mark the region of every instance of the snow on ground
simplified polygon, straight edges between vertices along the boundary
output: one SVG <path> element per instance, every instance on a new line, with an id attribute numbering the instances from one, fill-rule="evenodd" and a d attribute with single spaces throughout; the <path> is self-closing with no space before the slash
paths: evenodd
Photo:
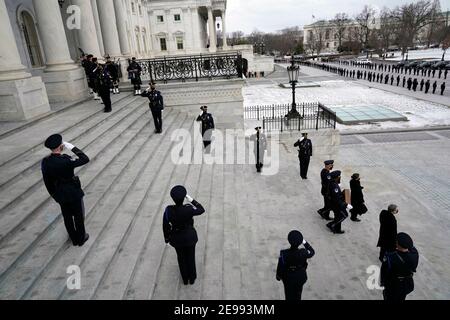
<path id="1" fill-rule="evenodd" d="M 412 50 L 408 52 L 408 60 L 415 60 L 420 59 L 420 60 L 424 59 L 431 60 L 441 60 L 443 52 L 443 50 L 439 48 L 432 48 L 434 49 L 416 50 Z M 386 60 L 391 61 L 400 61 L 402 60 L 402 56 L 401 51 L 396 51 L 393 58 L 389 57 L 390 58 L 386 58 Z M 447 54 L 446 53 L 445 60 L 449 60 L 449 55 Z M 406 54 L 405 57 L 406 59 Z"/>
<path id="2" fill-rule="evenodd" d="M 396 94 L 373 88 L 369 88 L 352 81 L 334 80 L 318 82 L 322 87 L 302 89 L 297 89 L 296 94 L 296 98 L 298 102 L 320 102 L 326 105 L 345 105 L 347 106 L 365 104 L 370 105 L 383 105 L 407 117 L 409 121 L 389 121 L 376 123 L 353 125 L 344 125 L 338 124 L 337 129 L 344 131 L 402 128 L 413 128 L 450 125 L 450 108 L 445 106 L 405 96 L 400 94 Z M 283 89 L 274 84 L 251 85 L 243 88 L 244 101 L 244 106 L 280 104 L 290 103 L 292 93 L 290 89 Z M 247 121 L 249 127 L 254 125 L 255 121 Z"/>

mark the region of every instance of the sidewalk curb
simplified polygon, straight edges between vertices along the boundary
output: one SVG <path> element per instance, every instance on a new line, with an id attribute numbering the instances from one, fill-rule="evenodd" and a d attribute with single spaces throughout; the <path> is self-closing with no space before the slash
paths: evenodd
<path id="1" fill-rule="evenodd" d="M 437 126 L 435 127 L 423 127 L 413 128 L 385 129 L 385 130 L 355 131 L 344 132 L 340 131 L 340 135 L 342 136 L 351 135 L 365 135 L 372 134 L 393 133 L 399 133 L 418 132 L 435 131 L 450 130 L 450 126 Z"/>

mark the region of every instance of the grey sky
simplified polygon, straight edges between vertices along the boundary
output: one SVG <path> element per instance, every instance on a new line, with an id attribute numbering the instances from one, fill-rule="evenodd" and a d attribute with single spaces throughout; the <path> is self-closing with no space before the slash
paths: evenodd
<path id="1" fill-rule="evenodd" d="M 312 16 L 313 14 L 317 20 L 322 19 L 329 19 L 339 12 L 346 12 L 352 17 L 362 10 L 365 4 L 371 5 L 376 8 L 381 9 L 385 6 L 391 8 L 395 7 L 402 4 L 413 2 L 415 0 L 227 0 L 227 32 L 239 30 L 249 33 L 256 29 L 267 32 L 275 31 L 292 26 L 301 26 L 314 22 Z M 440 0 L 442 10 L 450 9 L 450 0 Z"/>

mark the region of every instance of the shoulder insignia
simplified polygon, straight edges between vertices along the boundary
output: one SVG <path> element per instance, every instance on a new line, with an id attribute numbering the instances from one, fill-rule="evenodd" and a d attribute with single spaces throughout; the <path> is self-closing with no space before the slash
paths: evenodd
<path id="1" fill-rule="evenodd" d="M 339 189 L 337 188 L 335 188 L 335 193 L 338 193 L 339 191 Z"/>

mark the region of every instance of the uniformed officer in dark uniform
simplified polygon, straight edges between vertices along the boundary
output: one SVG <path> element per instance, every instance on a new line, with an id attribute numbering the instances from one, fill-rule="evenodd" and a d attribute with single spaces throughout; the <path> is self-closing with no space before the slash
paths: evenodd
<path id="1" fill-rule="evenodd" d="M 334 215 L 334 220 L 328 223 L 327 226 L 334 234 L 342 234 L 346 232 L 341 229 L 341 225 L 344 220 L 348 217 L 347 209 L 352 209 L 351 205 L 345 203 L 343 194 L 339 185 L 341 177 L 341 171 L 335 171 L 330 174 L 331 178 L 331 181 L 329 185 L 330 199 L 330 206 L 333 211 Z"/>
<path id="2" fill-rule="evenodd" d="M 112 111 L 112 105 L 111 98 L 110 96 L 111 92 L 110 90 L 113 85 L 112 78 L 107 68 L 101 65 L 98 65 L 98 91 L 104 105 L 104 113 L 108 113 Z"/>
<path id="3" fill-rule="evenodd" d="M 262 168 L 264 164 L 264 156 L 265 152 L 267 149 L 267 139 L 265 135 L 261 130 L 263 128 L 259 127 L 255 127 L 256 133 L 250 137 L 250 140 L 253 141 L 254 145 L 254 152 L 257 172 L 260 173 Z"/>
<path id="4" fill-rule="evenodd" d="M 113 61 L 111 59 L 109 55 L 106 58 L 106 63 L 105 68 L 108 72 L 111 77 L 112 85 L 111 84 L 111 89 L 110 91 L 114 94 L 118 94 L 120 93 L 119 88 L 120 76 L 119 78 L 120 69 L 119 65 Z"/>
<path id="5" fill-rule="evenodd" d="M 215 128 L 214 120 L 211 114 L 206 111 L 208 111 L 208 107 L 203 105 L 200 109 L 202 110 L 202 113 L 197 117 L 196 121 L 202 122 L 201 123 L 201 131 L 203 139 L 204 148 L 205 148 L 208 153 L 209 151 L 209 147 L 211 143 L 212 130 L 216 129 Z"/>
<path id="6" fill-rule="evenodd" d="M 176 186 L 171 190 L 170 194 L 176 205 L 167 206 L 164 212 L 163 223 L 163 230 L 165 241 L 174 247 L 176 251 L 180 271 L 184 285 L 194 284 L 197 276 L 196 272 L 195 255 L 195 247 L 198 240 L 197 232 L 194 227 L 194 221 L 192 217 L 202 215 L 205 211 L 203 206 L 188 195 L 184 186 Z M 185 198 L 191 204 L 183 204 Z"/>
<path id="7" fill-rule="evenodd" d="M 288 240 L 291 246 L 289 249 L 281 250 L 276 273 L 276 279 L 279 281 L 283 281 L 286 300 L 301 300 L 303 287 L 307 280 L 307 274 L 306 270 L 308 265 L 307 260 L 311 258 L 315 255 L 315 252 L 311 245 L 304 240 L 303 235 L 298 231 L 294 230 L 289 233 Z M 298 249 L 301 244 L 303 244 L 305 248 Z"/>
<path id="8" fill-rule="evenodd" d="M 142 97 L 147 97 L 149 100 L 149 107 L 151 111 L 154 121 L 155 129 L 155 133 L 159 134 L 162 133 L 162 112 L 164 109 L 164 105 L 163 98 L 160 91 L 156 90 L 156 86 L 155 83 L 150 83 L 150 87 L 141 94 Z"/>
<path id="9" fill-rule="evenodd" d="M 396 250 L 385 254 L 381 268 L 381 279 L 380 283 L 384 287 L 383 294 L 384 300 L 389 301 L 404 301 L 407 295 L 414 290 L 414 284 L 413 275 L 416 271 L 419 259 L 419 254 L 417 250 L 414 246 L 413 241 L 409 235 L 405 233 L 399 233 L 396 238 L 397 241 Z"/>
<path id="10" fill-rule="evenodd" d="M 322 170 L 320 175 L 321 177 L 321 193 L 323 197 L 324 201 L 324 208 L 320 209 L 317 211 L 322 217 L 323 218 L 327 220 L 332 220 L 332 218 L 330 218 L 330 209 L 331 211 L 330 202 L 329 185 L 331 181 L 331 176 L 330 174 L 334 164 L 334 160 L 328 160 L 324 162 L 325 166 Z"/>
<path id="11" fill-rule="evenodd" d="M 312 145 L 312 143 L 310 139 L 308 139 L 308 134 L 306 133 L 302 133 L 302 138 L 297 141 L 294 145 L 294 147 L 299 147 L 298 151 L 298 155 L 300 164 L 300 175 L 302 179 L 307 179 L 307 175 L 310 162 L 310 159 L 313 154 Z"/>
<path id="12" fill-rule="evenodd" d="M 141 87 L 142 83 L 141 76 L 142 69 L 140 65 L 137 62 L 135 57 L 133 57 L 127 69 L 128 73 L 128 77 L 131 81 L 132 84 L 134 88 L 134 93 L 135 95 L 139 95 L 143 92 L 141 92 Z"/>
<path id="13" fill-rule="evenodd" d="M 58 134 L 54 134 L 45 140 L 45 147 L 51 150 L 51 154 L 43 159 L 41 163 L 41 169 L 45 185 L 52 198 L 60 205 L 66 229 L 74 246 L 82 246 L 89 238 L 89 234 L 85 233 L 84 218 L 84 208 L 83 197 L 84 195 L 79 178 L 74 175 L 74 169 L 87 164 L 90 160 L 82 151 L 71 144 L 62 140 L 62 136 Z M 71 150 L 79 158 L 73 159 L 68 155 L 62 153 L 65 148 Z"/>

